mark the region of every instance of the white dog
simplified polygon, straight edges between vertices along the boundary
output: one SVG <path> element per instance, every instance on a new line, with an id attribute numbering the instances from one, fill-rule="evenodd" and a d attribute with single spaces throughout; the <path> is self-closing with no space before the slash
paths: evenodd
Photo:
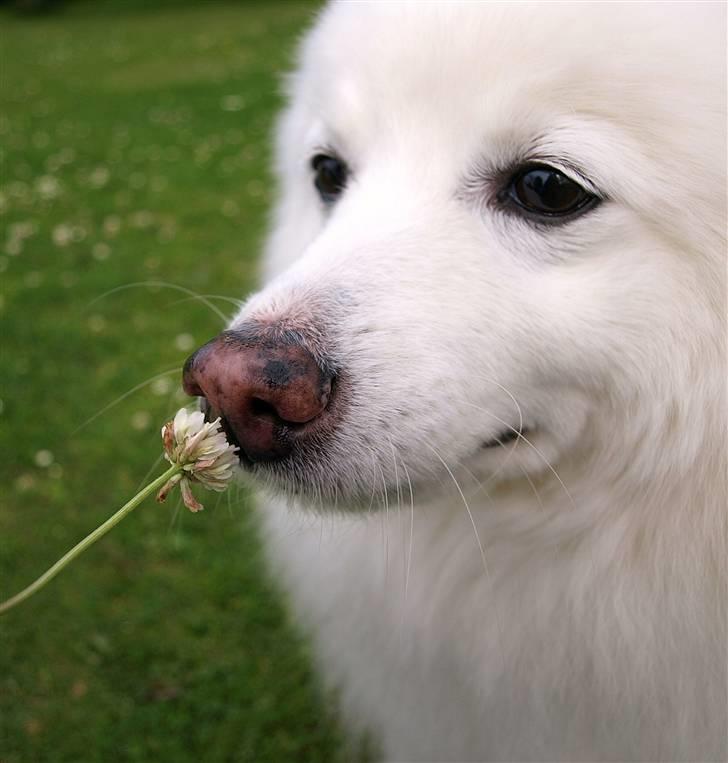
<path id="1" fill-rule="evenodd" d="M 327 7 L 303 46 L 277 142 L 281 193 L 266 258 L 268 285 L 248 302 L 229 330 L 189 359 L 184 380 L 190 393 L 204 395 L 241 447 L 242 460 L 271 493 L 261 506 L 271 555 L 316 646 L 320 663 L 354 727 L 374 733 L 386 761 L 510 760 L 703 761 L 727 760 L 726 256 L 725 3 L 612 3 L 344 2 Z"/>

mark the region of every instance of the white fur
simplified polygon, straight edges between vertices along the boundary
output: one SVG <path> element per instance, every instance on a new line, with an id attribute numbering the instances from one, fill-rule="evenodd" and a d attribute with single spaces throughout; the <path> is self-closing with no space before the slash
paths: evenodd
<path id="1" fill-rule="evenodd" d="M 304 43 L 277 141 L 281 191 L 266 260 L 268 285 L 245 306 L 236 322 L 250 317 L 304 323 L 340 367 L 348 405 L 302 490 L 268 474 L 274 493 L 261 506 L 272 562 L 287 582 L 298 614 L 312 634 L 321 666 L 354 727 L 371 731 L 389 761 L 522 760 L 727 760 L 726 676 L 726 354 L 725 5 L 721 3 L 570 4 L 342 2 L 328 7 Z M 560 166 L 577 165 L 607 202 L 563 226 L 545 229 L 498 210 L 481 169 L 533 157 Z M 345 158 L 355 173 L 341 200 L 327 213 L 313 189 L 309 158 L 324 145 Z M 479 446 L 522 420 L 529 438 L 494 449 Z"/>

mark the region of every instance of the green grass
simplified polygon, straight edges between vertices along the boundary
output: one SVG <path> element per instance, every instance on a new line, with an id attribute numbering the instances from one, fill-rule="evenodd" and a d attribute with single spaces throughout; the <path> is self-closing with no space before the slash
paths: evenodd
<path id="1" fill-rule="evenodd" d="M 134 493 L 161 451 L 158 428 L 180 403 L 178 370 L 137 391 L 78 431 L 79 425 L 140 382 L 182 364 L 189 351 L 218 332 L 223 322 L 208 306 L 165 287 L 145 287 L 105 293 L 136 281 L 170 282 L 199 293 L 241 298 L 254 286 L 256 260 L 272 190 L 268 171 L 270 127 L 279 102 L 278 76 L 289 67 L 295 41 L 317 6 L 295 2 L 216 4 L 78 2 L 45 17 L 21 18 L 5 11 L 0 17 L 0 184 L 1 384 L 0 599 L 17 592 Z M 316 682 L 307 647 L 288 619 L 281 593 L 265 575 L 254 518 L 243 490 L 203 495 L 208 511 L 192 516 L 175 499 L 162 507 L 149 501 L 37 596 L 0 620 L 0 761 L 349 761 L 330 702 Z M 232 305 L 212 298 L 213 305 L 229 315 Z"/>

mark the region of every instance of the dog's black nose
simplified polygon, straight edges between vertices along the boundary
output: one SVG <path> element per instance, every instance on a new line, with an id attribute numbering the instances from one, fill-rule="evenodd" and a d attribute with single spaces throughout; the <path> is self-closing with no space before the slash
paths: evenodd
<path id="1" fill-rule="evenodd" d="M 239 331 L 226 331 L 202 347 L 187 360 L 183 373 L 184 389 L 189 395 L 206 397 L 213 416 L 220 415 L 228 435 L 237 442 L 243 454 L 251 461 L 267 461 L 281 458 L 289 454 L 297 440 L 303 438 L 313 422 L 326 409 L 331 392 L 333 377 L 321 368 L 309 351 L 298 341 L 285 334 L 278 336 L 263 329 L 256 331 L 247 328 Z"/>

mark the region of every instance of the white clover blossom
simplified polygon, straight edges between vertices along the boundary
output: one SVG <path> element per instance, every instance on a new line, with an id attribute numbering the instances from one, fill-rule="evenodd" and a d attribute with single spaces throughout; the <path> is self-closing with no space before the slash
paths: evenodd
<path id="1" fill-rule="evenodd" d="M 161 428 L 166 460 L 172 464 L 167 470 L 142 489 L 108 519 L 87 535 L 31 584 L 9 599 L 0 602 L 0 615 L 8 611 L 39 591 L 79 555 L 107 533 L 147 498 L 157 492 L 157 500 L 163 502 L 175 485 L 179 484 L 185 505 L 193 512 L 200 511 L 203 507 L 192 494 L 191 483 L 197 482 L 212 490 L 221 491 L 226 488 L 233 475 L 238 459 L 235 453 L 237 448 L 227 442 L 219 418 L 212 422 L 205 422 L 202 412 L 180 409 L 174 419 Z M 39 451 L 36 461 L 51 461 L 53 456 L 46 451 Z M 47 457 L 39 458 L 44 452 Z"/>
<path id="2" fill-rule="evenodd" d="M 206 422 L 203 413 L 182 408 L 176 414 L 174 420 L 167 422 L 161 430 L 166 460 L 182 469 L 170 478 L 158 493 L 157 500 L 163 502 L 175 485 L 179 484 L 185 506 L 194 512 L 204 509 L 191 492 L 191 483 L 197 482 L 209 489 L 221 492 L 226 488 L 234 473 L 234 469 L 238 462 L 236 454 L 237 448 L 228 443 L 219 418 L 211 422 Z"/>

